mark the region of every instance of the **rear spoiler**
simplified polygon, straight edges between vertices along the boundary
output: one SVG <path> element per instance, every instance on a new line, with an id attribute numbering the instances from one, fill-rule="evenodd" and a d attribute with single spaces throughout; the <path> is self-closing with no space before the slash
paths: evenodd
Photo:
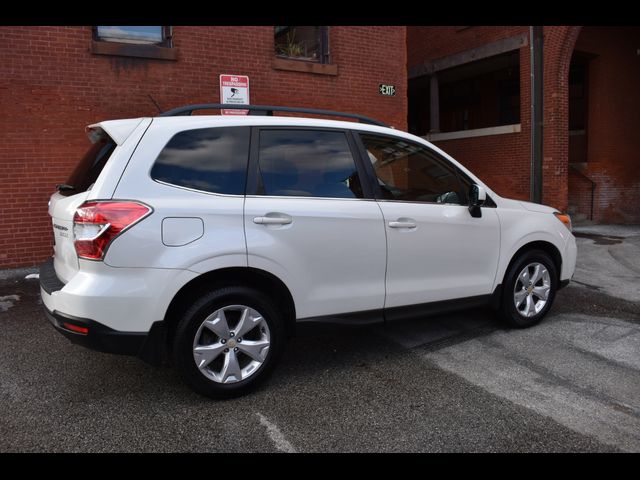
<path id="1" fill-rule="evenodd" d="M 117 145 L 122 145 L 130 135 L 138 126 L 143 120 L 143 118 L 138 118 L 134 119 L 114 120 L 101 122 L 87 126 L 85 130 L 90 141 L 94 143 L 102 139 L 106 136 L 110 137 Z"/>

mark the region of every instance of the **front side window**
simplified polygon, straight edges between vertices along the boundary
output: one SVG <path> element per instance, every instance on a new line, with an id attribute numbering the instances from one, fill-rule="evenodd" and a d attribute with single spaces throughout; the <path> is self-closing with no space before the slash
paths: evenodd
<path id="1" fill-rule="evenodd" d="M 453 167 L 424 147 L 399 138 L 387 137 L 368 134 L 360 135 L 374 169 L 383 199 L 448 204 L 463 204 L 465 197 L 463 188 Z"/>
<path id="2" fill-rule="evenodd" d="M 96 40 L 121 43 L 164 46 L 168 46 L 171 37 L 170 32 L 170 27 L 160 26 L 98 26 L 94 28 Z"/>
<path id="3" fill-rule="evenodd" d="M 295 59 L 324 63 L 328 63 L 328 34 L 327 27 L 317 26 L 275 26 L 275 50 L 277 56 Z"/>
<path id="4" fill-rule="evenodd" d="M 209 128 L 184 131 L 174 135 L 159 155 L 151 171 L 151 177 L 155 180 L 174 185 L 214 193 L 243 195 L 245 191 L 246 171 L 248 162 L 250 131 L 248 127 L 229 127 L 225 128 Z"/>
<path id="5" fill-rule="evenodd" d="M 362 198 L 363 194 L 358 173 L 345 133 L 339 131 L 283 130 L 262 130 L 260 134 L 259 157 L 259 177 L 258 192 L 265 195 L 280 196 L 298 196 L 340 198 Z"/>

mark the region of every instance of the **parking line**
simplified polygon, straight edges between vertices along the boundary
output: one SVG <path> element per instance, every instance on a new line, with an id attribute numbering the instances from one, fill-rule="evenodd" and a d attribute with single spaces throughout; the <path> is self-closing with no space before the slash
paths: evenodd
<path id="1" fill-rule="evenodd" d="M 296 449 L 293 446 L 289 441 L 287 441 L 283 434 L 276 425 L 269 421 L 265 416 L 258 412 L 256 412 L 256 416 L 257 415 L 261 424 L 266 427 L 268 435 L 273 442 L 276 448 L 282 452 L 291 453 L 297 453 Z"/>

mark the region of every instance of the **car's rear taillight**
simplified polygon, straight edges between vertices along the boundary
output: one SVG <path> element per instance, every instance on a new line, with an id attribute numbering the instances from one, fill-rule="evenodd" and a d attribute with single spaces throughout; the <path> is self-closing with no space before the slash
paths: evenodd
<path id="1" fill-rule="evenodd" d="M 127 201 L 87 201 L 77 208 L 74 217 L 74 245 L 79 258 L 95 260 L 102 260 L 108 246 L 116 237 L 151 213 L 152 209 L 142 203 Z"/>

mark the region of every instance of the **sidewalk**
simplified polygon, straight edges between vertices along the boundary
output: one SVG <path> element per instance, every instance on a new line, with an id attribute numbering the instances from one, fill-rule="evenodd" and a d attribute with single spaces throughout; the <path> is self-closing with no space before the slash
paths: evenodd
<path id="1" fill-rule="evenodd" d="M 573 227 L 578 247 L 578 256 L 575 273 L 572 283 L 588 288 L 598 290 L 611 296 L 634 302 L 640 302 L 640 225 L 584 225 Z"/>

